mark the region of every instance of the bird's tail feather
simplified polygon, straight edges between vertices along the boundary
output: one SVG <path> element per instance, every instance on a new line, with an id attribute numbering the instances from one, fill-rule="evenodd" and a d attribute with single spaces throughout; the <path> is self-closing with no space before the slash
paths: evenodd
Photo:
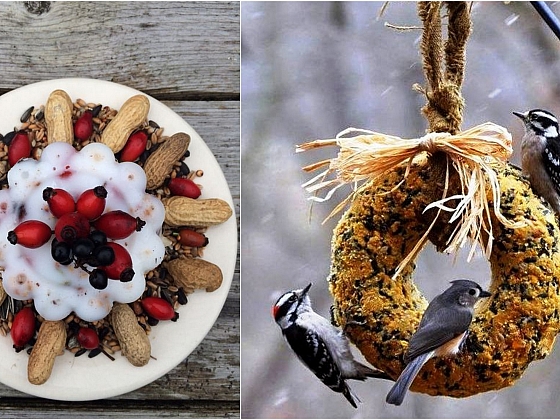
<path id="1" fill-rule="evenodd" d="M 397 405 L 401 405 L 407 392 L 418 373 L 427 360 L 432 356 L 433 352 L 428 352 L 417 357 L 410 362 L 405 368 L 387 395 L 386 400 L 387 403 Z"/>
<path id="2" fill-rule="evenodd" d="M 344 381 L 342 384 L 342 393 L 354 408 L 358 408 L 357 402 L 361 404 L 361 400 L 356 396 L 358 395 L 354 394 L 347 384 Z"/>
<path id="3" fill-rule="evenodd" d="M 356 369 L 357 373 L 355 377 L 349 378 L 348 379 L 364 380 L 368 378 L 368 377 L 382 379 L 393 380 L 390 376 L 381 370 L 369 367 L 362 364 L 356 361 Z"/>

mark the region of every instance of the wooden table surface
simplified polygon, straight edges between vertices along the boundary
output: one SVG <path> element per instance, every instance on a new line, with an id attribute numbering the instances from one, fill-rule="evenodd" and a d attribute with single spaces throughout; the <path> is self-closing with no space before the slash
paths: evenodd
<path id="1" fill-rule="evenodd" d="M 0 94 L 33 82 L 68 77 L 85 77 L 112 81 L 140 90 L 158 99 L 184 118 L 202 137 L 215 155 L 227 179 L 234 201 L 239 227 L 240 70 L 240 15 L 238 2 L 0 2 L 0 57 Z M 188 358 L 167 374 L 149 385 L 130 393 L 104 400 L 84 402 L 64 402 L 47 400 L 30 396 L 0 384 L 0 416 L 4 418 L 73 417 L 135 417 L 239 417 L 240 374 L 239 315 L 239 255 L 231 290 L 222 312 L 209 334 Z"/>

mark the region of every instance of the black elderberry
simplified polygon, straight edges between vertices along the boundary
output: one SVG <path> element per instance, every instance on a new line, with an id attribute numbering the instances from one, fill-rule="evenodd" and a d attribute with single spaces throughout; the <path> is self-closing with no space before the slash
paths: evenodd
<path id="1" fill-rule="evenodd" d="M 102 290 L 106 288 L 108 284 L 108 277 L 104 270 L 99 269 L 95 269 L 90 273 L 89 277 L 89 281 L 92 287 L 96 288 L 94 289 Z"/>
<path id="2" fill-rule="evenodd" d="M 94 249 L 93 253 L 93 257 L 97 265 L 102 266 L 107 266 L 113 263 L 115 259 L 115 255 L 114 251 L 111 247 L 107 246 L 101 246 Z"/>
<path id="3" fill-rule="evenodd" d="M 94 230 L 92 231 L 91 231 L 88 237 L 93 242 L 96 247 L 107 244 L 107 238 L 106 234 L 99 230 Z"/>
<path id="4" fill-rule="evenodd" d="M 53 259 L 63 265 L 68 265 L 72 262 L 73 254 L 71 245 L 66 242 L 58 241 L 54 239 L 51 245 L 51 255 Z"/>
<path id="5" fill-rule="evenodd" d="M 80 238 L 75 240 L 72 246 L 72 249 L 75 256 L 79 258 L 84 258 L 90 255 L 94 251 L 95 246 L 92 240 L 88 238 Z"/>

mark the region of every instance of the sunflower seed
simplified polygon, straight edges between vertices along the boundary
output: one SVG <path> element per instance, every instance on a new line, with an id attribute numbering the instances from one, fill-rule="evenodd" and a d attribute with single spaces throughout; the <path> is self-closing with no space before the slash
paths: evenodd
<path id="1" fill-rule="evenodd" d="M 34 109 L 34 106 L 32 106 L 26 110 L 22 115 L 20 119 L 20 122 L 25 123 L 30 117 Z"/>
<path id="2" fill-rule="evenodd" d="M 182 305 L 184 305 L 188 303 L 188 299 L 186 294 L 182 287 L 180 287 L 177 294 L 178 298 L 178 302 Z"/>
<path id="3" fill-rule="evenodd" d="M 6 134 L 3 139 L 4 144 L 8 145 L 9 146 L 14 137 L 16 133 L 16 131 L 15 130 Z"/>
<path id="4" fill-rule="evenodd" d="M 98 117 L 99 114 L 102 108 L 102 105 L 100 104 L 96 106 L 92 109 L 92 115 L 94 118 Z"/>
<path id="5" fill-rule="evenodd" d="M 88 355 L 88 358 L 92 358 L 97 356 L 103 351 L 99 348 L 94 348 L 96 349 L 91 350 Z"/>
<path id="6" fill-rule="evenodd" d="M 86 353 L 87 351 L 86 349 L 82 348 L 75 353 L 75 357 L 78 357 Z"/>

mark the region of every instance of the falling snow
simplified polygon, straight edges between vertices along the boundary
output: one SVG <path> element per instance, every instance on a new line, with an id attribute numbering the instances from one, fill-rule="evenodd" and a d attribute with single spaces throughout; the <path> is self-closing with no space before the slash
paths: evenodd
<path id="1" fill-rule="evenodd" d="M 499 88 L 495 88 L 489 95 L 488 93 L 488 98 L 492 99 L 498 96 L 502 91 L 503 90 Z"/>
<path id="2" fill-rule="evenodd" d="M 390 86 L 388 87 L 382 92 L 380 96 L 382 97 L 384 96 L 392 90 L 394 89 L 394 86 Z"/>
<path id="3" fill-rule="evenodd" d="M 507 26 L 510 26 L 518 20 L 519 16 L 518 14 L 513 14 L 509 16 L 508 16 L 504 21 Z"/>

